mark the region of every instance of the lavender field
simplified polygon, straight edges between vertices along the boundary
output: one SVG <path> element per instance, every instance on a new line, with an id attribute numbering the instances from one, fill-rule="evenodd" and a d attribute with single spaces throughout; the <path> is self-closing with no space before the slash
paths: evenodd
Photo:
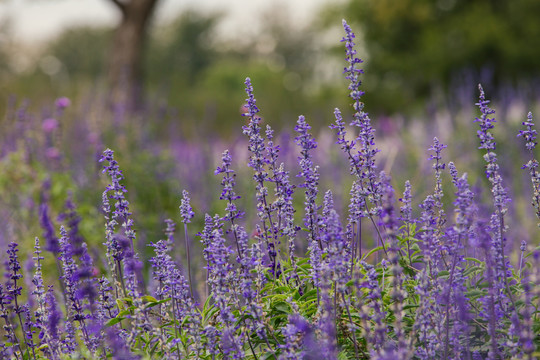
<path id="1" fill-rule="evenodd" d="M 315 133 L 307 116 L 299 115 L 286 131 L 276 132 L 257 104 L 258 84 L 243 78 L 246 98 L 229 100 L 243 105 L 234 141 L 214 135 L 184 137 L 173 113 L 151 102 L 136 114 L 126 115 L 121 107 L 106 113 L 103 99 L 93 99 L 82 112 L 74 112 L 69 98 L 61 98 L 38 114 L 26 103 L 12 103 L 7 110 L 5 126 L 0 136 L 0 248 L 6 267 L 0 285 L 0 359 L 340 359 L 536 359 L 540 357 L 540 183 L 535 116 L 540 102 L 523 102 L 517 89 L 509 89 L 506 103 L 490 104 L 491 95 L 479 85 L 460 88 L 446 107 L 438 107 L 429 118 L 404 121 L 400 115 L 370 119 L 363 101 L 363 63 L 357 52 L 353 30 L 343 21 L 344 74 L 351 107 L 327 112 L 327 127 Z"/>

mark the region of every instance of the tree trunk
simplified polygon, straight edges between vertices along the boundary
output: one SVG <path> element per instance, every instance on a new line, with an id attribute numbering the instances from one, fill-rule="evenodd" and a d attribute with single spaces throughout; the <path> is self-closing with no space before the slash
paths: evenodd
<path id="1" fill-rule="evenodd" d="M 117 106 L 121 106 L 129 110 L 139 103 L 138 99 L 141 95 L 142 89 L 142 72 L 141 63 L 147 27 L 156 4 L 158 0 L 132 0 L 128 1 L 114 0 L 110 0 L 119 8 L 122 13 L 122 19 L 115 33 L 109 59 L 108 78 L 108 83 L 110 91 L 110 100 L 113 105 Z"/>

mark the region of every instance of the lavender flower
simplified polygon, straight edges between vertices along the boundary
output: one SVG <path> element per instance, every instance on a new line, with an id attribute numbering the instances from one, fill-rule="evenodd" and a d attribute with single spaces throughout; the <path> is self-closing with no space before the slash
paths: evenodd
<path id="1" fill-rule="evenodd" d="M 185 224 L 190 223 L 192 218 L 194 217 L 194 213 L 191 207 L 189 193 L 185 190 L 183 190 L 182 195 L 182 199 L 180 209 L 181 216 L 182 218 L 182 222 Z"/>
<path id="2" fill-rule="evenodd" d="M 372 126 L 368 113 L 363 110 L 364 105 L 360 100 L 364 92 L 358 88 L 361 84 L 360 75 L 364 71 L 356 66 L 363 61 L 356 56 L 354 39 L 355 35 L 344 19 L 343 26 L 347 35 L 341 41 L 346 43 L 346 60 L 348 65 L 343 72 L 350 83 L 348 87 L 350 91 L 349 95 L 353 100 L 353 120 L 350 125 L 359 128 L 359 133 L 355 140 L 348 142 L 345 138 L 345 124 L 339 109 L 335 110 L 336 123 L 330 127 L 337 130 L 338 143 L 349 159 L 351 172 L 359 180 L 355 190 L 356 196 L 362 196 L 364 200 L 355 202 L 364 206 L 363 210 L 370 219 L 378 234 L 378 241 L 386 254 L 386 247 L 379 228 L 373 217 L 381 214 L 382 193 L 376 172 L 375 156 L 380 150 L 375 147 L 375 131 Z M 359 217 L 355 222 L 358 228 L 357 233 L 360 238 L 361 221 Z M 367 205 L 372 204 L 372 209 Z M 355 149 L 358 144 L 359 149 Z"/>
<path id="3" fill-rule="evenodd" d="M 419 359 L 426 360 L 435 358 L 438 350 L 441 346 L 441 342 L 438 340 L 437 335 L 440 325 L 436 322 L 438 311 L 433 295 L 432 282 L 427 271 L 423 270 L 416 275 L 417 285 L 414 290 L 418 295 L 420 300 L 415 319 L 415 323 L 413 327 L 415 333 L 418 338 L 418 344 L 416 345 L 415 354 Z"/>
<path id="4" fill-rule="evenodd" d="M 11 351 L 16 352 L 15 347 L 17 347 L 20 354 L 23 354 L 21 343 L 19 341 L 15 331 L 15 325 L 10 317 L 10 308 L 13 308 L 14 312 L 18 318 L 20 327 L 24 329 L 22 322 L 21 315 L 22 310 L 18 303 L 18 298 L 21 294 L 22 287 L 18 286 L 17 281 L 23 276 L 19 273 L 20 267 L 17 256 L 18 249 L 16 243 L 12 242 L 8 245 L 8 260 L 6 264 L 7 271 L 6 275 L 7 281 L 4 288 L 0 282 L 0 317 L 4 319 L 4 335 L 11 344 Z"/>
<path id="5" fill-rule="evenodd" d="M 41 255 L 42 251 L 39 243 L 39 239 L 35 237 L 34 256 L 33 258 L 35 267 L 33 280 L 34 288 L 32 294 L 36 296 L 37 304 L 37 308 L 34 314 L 35 321 L 33 325 L 39 330 L 39 337 L 43 343 L 47 344 L 48 348 L 48 356 L 53 359 L 57 359 L 58 355 L 57 351 L 57 347 L 54 340 L 54 335 L 49 330 L 49 314 L 47 300 L 47 294 L 43 283 L 42 270 L 42 265 L 41 260 L 45 259 Z"/>
<path id="6" fill-rule="evenodd" d="M 526 149 L 530 152 L 535 149 L 536 145 L 537 145 L 536 138 L 537 132 L 534 128 L 534 123 L 532 115 L 532 112 L 529 112 L 527 116 L 527 120 L 523 122 L 522 121 L 522 125 L 526 127 L 526 130 L 520 130 L 518 136 L 517 134 L 518 137 L 523 136 L 526 141 Z"/>
<path id="7" fill-rule="evenodd" d="M 450 272 L 449 279 L 443 285 L 441 297 L 439 303 L 445 306 L 446 310 L 445 333 L 445 344 L 444 357 L 448 357 L 451 344 L 454 347 L 452 353 L 460 356 L 464 356 L 464 350 L 461 344 L 460 338 L 465 335 L 463 338 L 467 339 L 469 315 L 468 314 L 469 308 L 468 299 L 465 293 L 466 291 L 465 278 L 463 274 L 463 270 L 464 256 L 462 252 L 464 246 L 464 242 L 468 241 L 473 232 L 472 228 L 476 214 L 476 208 L 473 202 L 474 194 L 470 191 L 467 179 L 467 174 L 463 174 L 460 178 L 454 164 L 450 161 L 449 166 L 452 180 L 456 188 L 455 212 L 456 224 L 450 229 L 447 232 L 449 243 L 446 248 L 449 256 L 450 265 Z M 450 319 L 451 317 L 456 319 L 451 326 Z M 459 316 L 451 316 L 452 312 Z"/>
<path id="8" fill-rule="evenodd" d="M 236 298 L 231 292 L 234 288 L 234 284 L 238 281 L 235 276 L 232 266 L 229 261 L 229 257 L 232 251 L 225 243 L 223 236 L 223 232 L 220 227 L 214 226 L 212 232 L 211 242 L 208 243 L 207 251 L 208 261 L 208 280 L 216 305 L 219 310 L 219 318 L 223 325 L 223 329 L 221 332 L 221 350 L 225 359 L 237 358 L 243 356 L 242 345 L 241 347 L 242 339 L 234 332 L 234 323 L 236 319 L 232 312 L 232 307 L 236 305 Z"/>
<path id="9" fill-rule="evenodd" d="M 49 345 L 51 348 L 51 352 L 54 357 L 54 354 L 59 354 L 60 350 L 59 323 L 62 318 L 62 314 L 58 310 L 56 298 L 55 298 L 52 286 L 49 286 L 48 290 L 45 296 L 46 309 L 47 319 L 47 333 L 50 337 L 49 341 Z"/>
<path id="10" fill-rule="evenodd" d="M 295 324 L 294 317 L 298 317 L 300 315 L 289 315 L 289 323 L 283 328 L 282 333 L 285 339 L 285 344 L 281 345 L 283 351 L 278 360 L 300 360 L 304 359 L 304 352 L 301 351 L 302 339 L 302 328 L 300 328 Z"/>
<path id="11" fill-rule="evenodd" d="M 509 287 L 509 262 L 505 255 L 505 244 L 506 240 L 505 235 L 507 228 L 504 218 L 508 210 L 507 205 L 510 201 L 507 192 L 503 185 L 495 152 L 496 145 L 490 131 L 494 126 L 495 119 L 490 117 L 495 111 L 488 107 L 489 101 L 485 99 L 485 94 L 480 84 L 479 87 L 480 92 L 478 105 L 482 114 L 480 118 L 476 118 L 475 122 L 480 123 L 480 129 L 477 133 L 480 143 L 479 149 L 486 149 L 484 159 L 486 163 L 486 175 L 491 185 L 491 191 L 495 208 L 494 212 L 491 216 L 489 229 L 491 233 L 491 248 L 494 264 L 493 292 L 497 292 L 497 295 L 511 302 L 511 307 L 515 316 L 517 316 L 517 312 L 516 305 Z M 504 303 L 504 299 L 498 303 Z"/>
<path id="12" fill-rule="evenodd" d="M 534 124 L 532 114 L 533 113 L 529 112 L 526 121 L 522 122 L 522 125 L 526 126 L 527 130 L 520 130 L 518 136 L 523 136 L 526 141 L 525 145 L 530 154 L 530 160 L 521 168 L 529 170 L 529 172 L 533 188 L 532 206 L 535 210 L 536 217 L 540 220 L 540 175 L 538 171 L 539 163 L 534 157 L 534 153 L 533 152 L 537 144 L 536 139 L 537 132 L 534 128 Z M 540 221 L 538 225 L 540 228 Z"/>
<path id="13" fill-rule="evenodd" d="M 184 323 L 185 318 L 190 318 L 191 321 L 186 326 L 189 330 L 189 334 L 196 340 L 199 336 L 197 326 L 200 322 L 200 315 L 194 308 L 192 297 L 189 290 L 190 286 L 186 281 L 184 277 L 174 264 L 171 257 L 168 253 L 167 241 L 161 240 L 152 245 L 157 255 L 150 260 L 152 265 L 154 277 L 158 284 L 155 294 L 158 299 L 163 299 L 169 297 L 172 299 L 171 306 L 171 312 L 174 319 L 173 328 L 177 339 L 179 336 L 178 332 L 179 324 Z M 160 311 L 162 318 L 166 318 L 168 313 L 167 308 L 160 306 Z M 174 344 L 169 344 L 169 352 Z"/>
<path id="14" fill-rule="evenodd" d="M 442 178 L 441 180 L 442 170 L 445 170 L 446 164 L 442 160 L 442 151 L 448 146 L 441 143 L 436 136 L 433 140 L 433 145 L 427 150 L 435 152 L 429 155 L 429 160 L 435 160 L 432 166 L 435 171 L 435 182 L 436 180 L 435 188 L 433 196 L 435 201 L 434 205 L 438 210 L 438 222 L 437 226 L 439 231 L 446 220 L 442 202 L 442 199 L 444 195 L 442 187 Z"/>
<path id="15" fill-rule="evenodd" d="M 113 289 L 110 285 L 109 280 L 105 277 L 101 277 L 98 281 L 99 285 L 98 290 L 97 307 L 97 311 L 96 318 L 100 321 L 104 322 L 110 319 L 115 317 L 117 314 L 114 303 L 113 296 L 111 292 Z"/>
<path id="16" fill-rule="evenodd" d="M 376 271 L 373 267 L 367 268 L 366 281 L 360 285 L 364 288 L 368 289 L 367 301 L 360 309 L 360 315 L 364 325 L 365 337 L 371 348 L 370 351 L 371 356 L 375 356 L 381 352 L 386 346 L 388 329 L 384 320 L 386 316 L 386 313 L 381 305 L 382 301 L 381 289 L 379 286 L 378 275 Z"/>
<path id="17" fill-rule="evenodd" d="M 187 262 L 188 276 L 190 287 L 191 295 L 193 298 L 193 286 L 191 272 L 191 261 L 189 241 L 188 233 L 187 228 L 187 224 L 191 222 L 191 218 L 193 218 L 194 214 L 191 207 L 189 193 L 185 190 L 183 190 L 181 204 L 180 208 L 180 212 L 182 219 L 183 224 L 184 222 L 184 230 Z"/>
<path id="18" fill-rule="evenodd" d="M 135 296 L 139 293 L 138 286 L 138 274 L 142 266 L 139 261 L 134 248 L 134 242 L 136 238 L 135 232 L 133 226 L 132 214 L 129 210 L 129 202 L 125 199 L 124 194 L 128 190 L 120 183 L 124 178 L 122 172 L 119 168 L 118 162 L 114 158 L 114 152 L 107 148 L 99 161 L 102 162 L 107 161 L 108 165 L 104 166 L 103 172 L 109 175 L 112 183 L 108 185 L 106 190 L 103 194 L 103 207 L 107 221 L 106 228 L 106 243 L 109 266 L 114 276 L 115 285 L 119 287 L 119 281 L 122 281 L 122 289 L 126 295 L 131 294 Z M 115 199 L 114 210 L 111 215 L 111 208 L 108 199 Z M 122 234 L 116 234 L 116 227 L 119 223 L 122 227 Z M 121 274 L 122 264 L 123 260 L 123 274 Z"/>
<path id="19" fill-rule="evenodd" d="M 84 342 L 89 349 L 94 350 L 88 333 L 86 321 L 89 317 L 84 313 L 84 309 L 79 291 L 81 283 L 78 273 L 78 269 L 73 257 L 71 250 L 71 246 L 67 232 L 63 226 L 61 226 L 60 231 L 61 234 L 60 243 L 61 250 L 60 257 L 62 264 L 63 275 L 62 278 L 64 285 L 65 291 L 66 307 L 68 319 L 65 325 L 73 326 L 73 322 L 76 321 L 80 324 L 78 328 L 82 333 Z"/>
<path id="20" fill-rule="evenodd" d="M 268 163 L 265 154 L 265 145 L 264 140 L 261 134 L 261 125 L 260 127 L 261 118 L 256 114 L 259 112 L 253 92 L 250 78 L 246 78 L 245 83 L 246 87 L 245 90 L 248 96 L 247 101 L 248 112 L 242 115 L 249 117 L 249 124 L 243 127 L 243 133 L 249 137 L 249 142 L 248 149 L 251 154 L 249 160 L 248 166 L 253 168 L 254 172 L 253 178 L 256 183 L 257 214 L 262 223 L 263 232 L 262 236 L 266 244 L 271 271 L 276 277 L 279 264 L 277 258 L 276 245 L 272 238 L 277 232 L 272 217 L 273 210 L 267 199 L 268 195 L 268 190 L 264 183 L 268 180 L 268 173 L 265 167 Z"/>
<path id="21" fill-rule="evenodd" d="M 293 197 L 295 186 L 290 183 L 289 178 L 289 172 L 284 170 L 284 165 L 282 162 L 279 167 L 274 172 L 273 179 L 276 184 L 276 206 L 280 215 L 280 223 L 277 227 L 282 229 L 283 236 L 288 238 L 288 242 L 289 258 L 296 274 L 294 251 L 295 253 L 295 244 L 296 234 L 299 229 L 299 227 L 295 225 L 294 215 L 295 211 L 293 204 Z"/>
<path id="22" fill-rule="evenodd" d="M 356 57 L 356 53 L 354 40 L 355 36 L 348 24 L 343 19 L 343 26 L 347 35 L 341 41 L 346 43 L 346 59 L 349 65 L 344 70 L 346 77 L 350 82 L 349 88 L 350 92 L 349 96 L 353 99 L 353 107 L 355 111 L 351 125 L 359 128 L 360 132 L 357 138 L 356 143 L 360 144 L 360 149 L 357 154 L 352 156 L 359 159 L 362 164 L 362 169 L 360 177 L 366 181 L 373 204 L 378 204 L 380 200 L 380 190 L 378 189 L 377 176 L 375 172 L 376 167 L 375 162 L 375 156 L 380 150 L 374 147 L 375 143 L 375 131 L 371 125 L 371 121 L 367 113 L 363 111 L 364 105 L 360 100 L 364 92 L 359 89 L 361 82 L 359 75 L 363 73 L 363 70 L 355 67 L 363 61 Z M 378 213 L 379 209 L 374 209 L 373 212 Z"/>
<path id="23" fill-rule="evenodd" d="M 227 200 L 226 210 L 226 214 L 223 219 L 223 220 L 231 223 L 231 230 L 235 238 L 235 242 L 237 250 L 238 260 L 239 262 L 241 260 L 246 249 L 247 243 L 241 242 L 236 231 L 237 224 L 234 222 L 243 217 L 243 213 L 238 209 L 235 201 L 241 197 L 236 194 L 234 187 L 235 187 L 235 172 L 230 168 L 232 160 L 228 150 L 222 153 L 222 166 L 217 168 L 214 174 L 223 174 L 223 178 L 221 183 L 222 187 L 222 192 L 219 200 Z"/>
<path id="24" fill-rule="evenodd" d="M 322 213 L 319 219 L 319 231 L 322 233 L 326 232 L 327 228 L 325 221 L 330 215 L 331 211 L 335 211 L 334 204 L 333 195 L 331 190 L 328 190 L 324 195 L 323 202 Z M 327 245 L 325 239 L 321 239 L 324 245 L 325 249 Z"/>
<path id="25" fill-rule="evenodd" d="M 309 242 L 316 242 L 322 251 L 322 244 L 318 236 L 318 231 L 317 227 L 318 217 L 317 213 L 319 208 L 316 202 L 318 191 L 318 185 L 319 179 L 318 166 L 313 165 L 311 151 L 317 147 L 317 143 L 309 131 L 311 127 L 305 120 L 304 116 L 299 116 L 295 130 L 299 134 L 295 138 L 295 142 L 301 149 L 301 155 L 298 159 L 301 168 L 301 172 L 298 176 L 304 179 L 303 183 L 298 186 L 305 189 L 305 209 L 304 224 L 308 230 Z"/>
<path id="26" fill-rule="evenodd" d="M 403 204 L 400 208 L 400 215 L 399 220 L 403 221 L 404 229 L 404 234 L 406 238 L 407 250 L 407 256 L 409 260 L 409 263 L 412 267 L 411 250 L 411 227 L 417 222 L 412 216 L 412 208 L 411 204 L 412 200 L 411 187 L 409 180 L 405 181 L 405 189 L 403 193 L 403 197 L 399 201 Z"/>

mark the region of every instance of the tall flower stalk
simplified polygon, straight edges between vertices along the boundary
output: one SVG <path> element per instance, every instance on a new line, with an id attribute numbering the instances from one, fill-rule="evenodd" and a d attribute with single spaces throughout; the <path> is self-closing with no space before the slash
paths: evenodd
<path id="1" fill-rule="evenodd" d="M 190 286 L 190 294 L 193 299 L 193 285 L 191 271 L 190 241 L 188 235 L 187 224 L 190 223 L 194 215 L 190 204 L 190 200 L 189 193 L 185 190 L 183 190 L 181 203 L 180 210 L 182 221 L 184 225 L 184 233 L 185 243 L 187 262 L 188 278 Z"/>
<path id="2" fill-rule="evenodd" d="M 379 228 L 380 222 L 374 219 L 381 217 L 382 203 L 382 191 L 376 170 L 375 156 L 380 150 L 375 147 L 375 131 L 371 124 L 371 120 L 368 113 L 364 111 L 364 103 L 360 101 L 365 92 L 359 89 L 361 84 L 360 76 L 364 71 L 358 67 L 363 61 L 356 56 L 355 43 L 355 34 L 344 19 L 343 26 L 346 34 L 341 41 L 345 42 L 347 66 L 343 70 L 346 79 L 350 82 L 348 88 L 350 97 L 353 101 L 352 105 L 354 112 L 352 121 L 350 125 L 359 129 L 359 133 L 354 140 L 346 141 L 346 127 L 340 110 L 336 108 L 334 112 L 336 122 L 329 127 L 337 131 L 337 142 L 348 158 L 350 166 L 350 172 L 357 178 L 353 186 L 356 197 L 360 196 L 362 200 L 356 200 L 357 205 L 364 206 L 361 210 L 356 208 L 352 213 L 357 213 L 358 218 L 353 218 L 351 224 L 356 224 L 357 237 L 351 236 L 352 243 L 350 247 L 355 248 L 354 240 L 360 242 L 361 238 L 361 217 L 369 218 L 377 234 L 377 242 L 387 256 L 386 244 L 383 235 L 383 231 Z"/>
<path id="3" fill-rule="evenodd" d="M 246 100 L 248 112 L 242 115 L 249 118 L 249 123 L 243 127 L 243 133 L 249 137 L 249 142 L 248 149 L 251 154 L 249 158 L 248 166 L 254 169 L 254 173 L 253 178 L 256 184 L 257 214 L 262 224 L 262 238 L 264 239 L 269 260 L 269 267 L 276 278 L 280 266 L 278 258 L 277 245 L 274 237 L 278 232 L 274 221 L 272 215 L 273 210 L 272 205 L 268 199 L 268 189 L 265 184 L 268 180 L 269 175 L 266 166 L 269 162 L 265 154 L 266 147 L 264 139 L 261 133 L 261 117 L 257 115 L 260 111 L 256 104 L 256 100 L 254 95 L 250 77 L 245 79 L 245 91 L 248 96 Z"/>

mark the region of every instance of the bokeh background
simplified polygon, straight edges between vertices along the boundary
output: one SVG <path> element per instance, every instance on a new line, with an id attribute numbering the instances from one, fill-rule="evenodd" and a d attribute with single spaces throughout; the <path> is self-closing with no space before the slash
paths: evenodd
<path id="1" fill-rule="evenodd" d="M 359 56 L 364 59 L 364 101 L 377 133 L 379 167 L 391 174 L 398 194 L 410 178 L 418 205 L 434 186 L 427 151 L 435 135 L 448 145 L 445 161 L 455 161 L 460 171 L 467 171 L 479 197 L 489 197 L 475 131 L 477 84 L 481 82 L 496 111 L 498 151 L 513 201 L 509 216 L 513 221 L 510 246 L 524 240 L 535 240 L 536 221 L 530 207 L 530 181 L 520 167 L 529 157 L 516 135 L 529 110 L 540 114 L 540 2 L 536 0 L 339 0 L 309 0 L 269 1 L 257 0 L 0 0 L 0 168 L 0 253 L 15 239 L 31 250 L 34 237 L 44 234 L 39 222 L 45 207 L 57 227 L 62 221 L 67 199 L 73 200 L 77 207 L 80 233 L 93 246 L 96 258 L 100 257 L 104 221 L 100 211 L 101 194 L 107 183 L 97 159 L 106 146 L 114 149 L 124 174 L 143 259 L 150 257 L 145 244 L 161 239 L 164 218 L 177 219 L 182 189 L 190 191 L 197 216 L 189 230 L 193 236 L 200 230 L 205 213 L 223 212 L 224 205 L 218 201 L 220 180 L 213 175 L 222 151 L 229 148 L 234 158 L 244 209 L 255 208 L 250 169 L 246 167 L 247 147 L 240 129 L 246 120 L 240 116 L 245 97 L 243 79 L 251 77 L 264 123 L 274 127 L 283 159 L 294 178 L 298 151 L 292 141 L 298 115 L 305 114 L 319 143 L 315 161 L 321 166 L 321 192 L 332 187 L 342 215 L 346 216 L 351 178 L 328 125 L 333 122 L 333 108 L 340 107 L 347 118 L 351 116 L 347 86 L 341 70 L 345 67 L 341 20 L 346 19 L 356 33 Z M 257 215 L 247 211 L 247 224 Z M 298 209 L 302 209 L 302 198 L 297 198 Z M 447 194 L 451 198 L 453 189 L 447 185 Z"/>

